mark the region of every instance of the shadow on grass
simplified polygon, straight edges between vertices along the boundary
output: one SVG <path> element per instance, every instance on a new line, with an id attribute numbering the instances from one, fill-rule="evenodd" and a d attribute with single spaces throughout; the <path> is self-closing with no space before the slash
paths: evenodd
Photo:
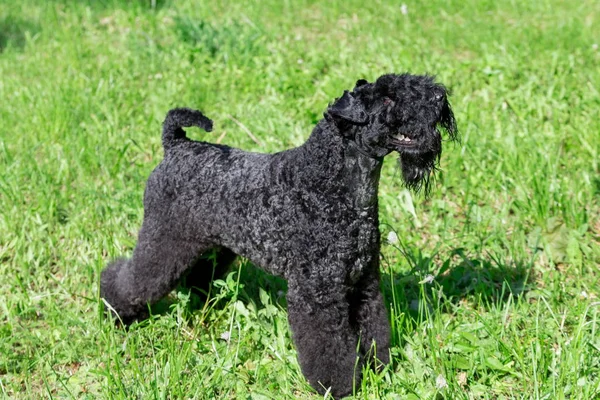
<path id="1" fill-rule="evenodd" d="M 405 258 L 411 266 L 410 270 L 404 273 L 390 273 L 382 261 L 382 289 L 387 306 L 391 305 L 389 312 L 390 317 L 403 314 L 408 317 L 409 326 L 414 326 L 425 318 L 422 307 L 425 303 L 431 314 L 453 312 L 454 306 L 465 301 L 473 308 L 485 310 L 499 305 L 527 291 L 531 267 L 530 263 L 501 260 L 492 256 L 485 259 L 468 257 L 463 248 L 457 248 L 442 262 L 424 256 L 418 249 L 411 254 L 404 251 Z M 207 301 L 214 301 L 210 308 L 219 310 L 227 307 L 234 295 L 244 303 L 261 304 L 260 291 L 265 290 L 273 304 L 286 309 L 287 282 L 283 279 L 273 276 L 256 267 L 244 259 L 238 258 L 229 271 L 239 271 L 230 277 L 229 289 L 216 300 L 212 295 Z M 207 300 L 206 294 L 191 293 L 188 287 L 180 286 L 177 290 L 178 295 L 166 298 L 151 307 L 151 314 L 156 315 L 166 314 L 179 301 L 177 296 L 181 294 L 190 296 L 186 306 L 186 312 L 191 313 L 203 308 Z"/>
<path id="2" fill-rule="evenodd" d="M 600 196 L 600 178 L 596 177 L 597 178 L 593 178 L 594 194 Z"/>
<path id="3" fill-rule="evenodd" d="M 267 51 L 260 45 L 261 34 L 259 29 L 247 23 L 235 21 L 225 24 L 212 24 L 206 21 L 198 20 L 186 16 L 175 18 L 175 24 L 176 30 L 181 40 L 197 49 L 197 51 L 207 53 L 209 56 L 214 57 L 220 54 L 225 56 L 229 55 L 238 57 L 241 56 L 253 57 L 262 52 Z"/>
<path id="4" fill-rule="evenodd" d="M 8 15 L 4 17 L 0 18 L 0 53 L 2 53 L 5 49 L 10 47 L 18 49 L 22 49 L 26 43 L 28 34 L 32 36 L 39 32 L 41 29 L 38 25 L 19 18 Z"/>
<path id="5" fill-rule="evenodd" d="M 119 9 L 128 9 L 153 10 L 159 10 L 170 5 L 174 2 L 170 0 L 54 0 L 56 4 L 65 5 L 86 6 L 94 10 Z"/>
<path id="6" fill-rule="evenodd" d="M 464 249 L 458 248 L 451 251 L 449 257 L 440 264 L 439 260 L 434 261 L 431 257 L 424 257 L 419 250 L 411 254 L 403 252 L 412 269 L 405 273 L 382 272 L 382 288 L 387 304 L 393 304 L 395 314 L 404 313 L 415 323 L 423 319 L 423 302 L 427 305 L 428 310 L 433 313 L 444 312 L 452 312 L 455 305 L 467 301 L 473 308 L 488 309 L 498 306 L 512 298 L 518 297 L 529 290 L 531 266 L 531 262 L 503 260 L 499 257 L 475 258 L 467 256 Z"/>
<path id="7" fill-rule="evenodd" d="M 232 282 L 225 285 L 230 287 L 222 295 L 215 294 L 219 290 L 212 285 L 209 295 L 203 290 L 199 291 L 190 288 L 183 282 L 175 289 L 175 296 L 169 296 L 162 299 L 150 307 L 150 313 L 155 316 L 167 314 L 179 301 L 178 296 L 190 296 L 184 310 L 190 314 L 205 307 L 207 301 L 214 303 L 209 308 L 219 310 L 228 306 L 231 300 L 235 297 L 245 303 L 252 303 L 258 305 L 262 303 L 260 296 L 261 289 L 269 295 L 272 304 L 285 308 L 288 306 L 285 297 L 287 290 L 287 283 L 284 279 L 268 274 L 244 259 L 238 257 L 222 279 L 227 281 L 231 278 Z M 226 276 L 234 272 L 231 277 Z"/>

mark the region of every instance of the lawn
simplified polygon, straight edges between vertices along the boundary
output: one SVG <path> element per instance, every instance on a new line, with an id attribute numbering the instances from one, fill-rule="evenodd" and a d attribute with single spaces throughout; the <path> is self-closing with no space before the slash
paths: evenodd
<path id="1" fill-rule="evenodd" d="M 112 257 L 131 255 L 143 214 L 142 197 L 146 178 L 162 157 L 160 126 L 167 110 L 177 105 L 199 108 L 216 122 L 213 133 L 190 129 L 191 137 L 271 153 L 302 144 L 328 104 L 361 77 L 371 81 L 386 72 L 431 73 L 452 90 L 452 102 L 462 139 L 459 144 L 447 143 L 430 198 L 410 193 L 401 184 L 395 155 L 387 158 L 381 178 L 380 205 L 383 289 L 393 329 L 392 363 L 378 374 L 368 371 L 355 397 L 368 399 L 600 399 L 600 2 L 596 1 L 383 1 L 215 1 L 209 2 L 145 0 L 0 0 L 0 397 L 23 399 L 52 398 L 97 399 L 319 399 L 301 374 L 290 335 L 285 304 L 286 282 L 263 273 L 241 258 L 225 280 L 215 281 L 208 303 L 180 289 L 155 307 L 153 317 L 125 331 L 107 319 L 98 292 L 100 271 Z"/>

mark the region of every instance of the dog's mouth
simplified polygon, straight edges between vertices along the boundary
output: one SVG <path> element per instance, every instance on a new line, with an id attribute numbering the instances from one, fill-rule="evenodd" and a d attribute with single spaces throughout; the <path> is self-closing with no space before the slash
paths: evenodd
<path id="1" fill-rule="evenodd" d="M 390 141 L 392 144 L 401 148 L 409 148 L 414 147 L 417 145 L 418 141 L 416 138 L 412 138 L 407 135 L 400 133 L 397 134 L 391 137 Z"/>

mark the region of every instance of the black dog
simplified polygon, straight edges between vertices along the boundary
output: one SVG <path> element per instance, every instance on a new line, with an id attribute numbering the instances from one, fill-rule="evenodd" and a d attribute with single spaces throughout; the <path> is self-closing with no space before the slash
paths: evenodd
<path id="1" fill-rule="evenodd" d="M 146 317 L 148 306 L 166 295 L 185 274 L 199 289 L 208 288 L 210 280 L 221 275 L 236 255 L 241 255 L 270 273 L 281 276 L 288 280 L 288 316 L 303 373 L 314 388 L 322 394 L 329 388 L 334 397 L 347 396 L 359 384 L 361 368 L 367 360 L 389 361 L 390 328 L 381 292 L 379 267 L 380 235 L 378 228 L 378 188 L 383 157 L 394 151 L 400 153 L 400 163 L 405 184 L 412 189 L 427 188 L 430 176 L 438 163 L 442 148 L 441 126 L 455 140 L 457 135 L 454 117 L 448 102 L 446 89 L 427 76 L 389 74 L 381 77 L 373 84 L 360 79 L 351 93 L 347 91 L 329 107 L 307 141 L 299 147 L 274 154 L 251 153 L 225 146 L 188 140 L 182 127 L 197 126 L 210 132 L 213 122 L 197 111 L 182 108 L 171 110 L 166 117 L 163 130 L 164 159 L 149 177 L 144 198 L 145 212 L 138 243 L 131 259 L 117 259 L 101 273 L 101 294 L 125 323 Z M 217 266 L 201 256 L 212 249 L 218 250 Z"/>

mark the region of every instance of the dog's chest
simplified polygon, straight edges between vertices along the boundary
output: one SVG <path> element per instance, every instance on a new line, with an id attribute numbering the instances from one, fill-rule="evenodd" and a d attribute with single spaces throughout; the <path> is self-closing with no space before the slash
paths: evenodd
<path id="1" fill-rule="evenodd" d="M 378 186 L 381 168 L 381 163 L 375 160 L 360 156 L 349 157 L 345 160 L 344 171 L 344 184 L 348 191 L 350 203 L 348 205 L 358 213 L 359 218 L 368 218 L 373 207 L 377 207 Z"/>
<path id="2" fill-rule="evenodd" d="M 371 209 L 359 211 L 352 230 L 351 240 L 352 256 L 348 264 L 347 279 L 351 285 L 358 282 L 365 272 L 372 268 L 377 267 L 377 258 L 379 254 L 379 236 L 377 212 L 376 206 Z"/>
<path id="3" fill-rule="evenodd" d="M 378 187 L 381 164 L 374 160 L 360 157 L 346 159 L 345 169 L 346 183 L 349 195 L 345 202 L 349 211 L 348 220 L 350 224 L 348 233 L 349 239 L 350 255 L 347 265 L 347 281 L 351 284 L 356 284 L 368 269 L 377 267 L 377 258 L 379 254 L 378 207 Z"/>

